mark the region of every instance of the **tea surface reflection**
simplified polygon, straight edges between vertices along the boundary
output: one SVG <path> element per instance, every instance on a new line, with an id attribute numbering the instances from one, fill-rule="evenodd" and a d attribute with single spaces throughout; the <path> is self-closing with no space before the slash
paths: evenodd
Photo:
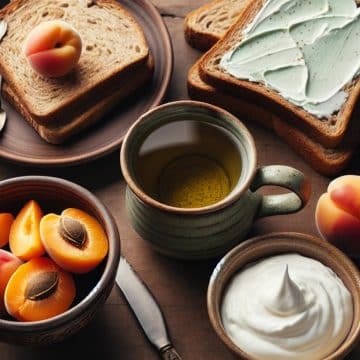
<path id="1" fill-rule="evenodd" d="M 150 134 L 141 145 L 136 160 L 137 179 L 140 185 L 147 194 L 160 202 L 174 207 L 185 208 L 199 208 L 217 203 L 229 195 L 238 183 L 241 172 L 241 155 L 235 137 L 227 130 L 211 124 L 190 120 L 171 122 L 159 128 Z"/>

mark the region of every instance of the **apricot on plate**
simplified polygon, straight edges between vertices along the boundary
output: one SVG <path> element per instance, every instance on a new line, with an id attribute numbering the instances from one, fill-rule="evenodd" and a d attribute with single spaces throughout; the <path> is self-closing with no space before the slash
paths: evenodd
<path id="1" fill-rule="evenodd" d="M 0 249 L 0 317 L 6 313 L 4 302 L 4 297 L 5 289 L 11 276 L 22 263 L 22 261 L 18 258 L 9 252 L 4 250 Z"/>
<path id="2" fill-rule="evenodd" d="M 5 295 L 4 299 L 7 312 L 19 321 L 38 321 L 47 319 L 53 317 L 62 313 L 69 309 L 74 300 L 76 293 L 75 283 L 71 274 L 63 270 L 50 259 L 42 257 L 32 259 L 28 262 L 20 266 L 11 277 L 5 290 Z"/>
<path id="3" fill-rule="evenodd" d="M 107 254 L 108 250 L 108 239 L 102 227 L 96 219 L 83 211 L 75 208 L 70 208 L 63 211 L 61 215 L 49 214 L 43 217 L 40 224 L 40 229 L 41 239 L 48 254 L 59 266 L 68 271 L 76 273 L 85 273 L 90 271 L 100 264 Z"/>
<path id="4" fill-rule="evenodd" d="M 9 239 L 10 229 L 14 219 L 13 215 L 10 213 L 0 213 L 0 247 L 4 247 L 8 243 Z"/>
<path id="5" fill-rule="evenodd" d="M 24 206 L 16 217 L 11 227 L 9 239 L 9 245 L 12 253 L 23 260 L 28 260 L 32 258 L 41 256 L 46 252 L 40 238 L 40 221 L 43 215 L 41 208 L 35 200 L 31 200 Z"/>
<path id="6" fill-rule="evenodd" d="M 60 20 L 44 21 L 36 26 L 29 34 L 24 45 L 24 53 L 33 69 L 40 74 L 46 77 L 60 77 L 70 72 L 75 67 L 79 60 L 81 54 L 82 46 L 81 38 L 76 30 L 66 22 Z"/>
<path id="7" fill-rule="evenodd" d="M 315 217 L 318 230 L 323 238 L 327 240 L 347 253 L 350 257 L 360 257 L 360 176 L 351 175 L 347 175 L 338 178 L 331 182 L 328 188 L 328 192 L 322 195 L 319 200 L 317 205 Z"/>

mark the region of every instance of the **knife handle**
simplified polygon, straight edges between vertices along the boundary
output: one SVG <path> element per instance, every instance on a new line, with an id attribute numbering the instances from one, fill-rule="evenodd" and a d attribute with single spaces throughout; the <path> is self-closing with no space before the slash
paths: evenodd
<path id="1" fill-rule="evenodd" d="M 182 360 L 182 359 L 175 349 L 171 344 L 169 344 L 160 349 L 160 353 L 162 357 L 163 360 Z"/>

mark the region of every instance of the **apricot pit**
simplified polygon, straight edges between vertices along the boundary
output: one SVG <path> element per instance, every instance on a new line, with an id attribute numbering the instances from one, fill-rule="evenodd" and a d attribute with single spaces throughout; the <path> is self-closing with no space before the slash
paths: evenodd
<path id="1" fill-rule="evenodd" d="M 85 228 L 78 220 L 65 216 L 61 216 L 60 218 L 58 230 L 61 237 L 66 240 L 70 243 L 79 248 L 82 248 L 85 242 L 86 238 L 86 232 Z"/>
<path id="2" fill-rule="evenodd" d="M 25 295 L 27 299 L 36 301 L 37 300 L 41 300 L 46 298 L 50 296 L 56 289 L 58 282 L 58 276 L 57 272 L 52 271 L 50 272 L 45 272 L 37 274 L 31 278 L 28 283 L 26 288 Z"/>

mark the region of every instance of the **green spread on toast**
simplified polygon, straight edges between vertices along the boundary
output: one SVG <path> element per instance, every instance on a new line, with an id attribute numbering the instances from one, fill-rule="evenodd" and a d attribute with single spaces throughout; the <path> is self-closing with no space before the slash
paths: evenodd
<path id="1" fill-rule="evenodd" d="M 277 91 L 290 102 L 303 108 L 310 113 L 320 118 L 330 116 L 341 109 L 348 96 L 344 87 L 360 74 L 360 11 L 354 0 L 267 0 L 255 18 L 244 30 L 242 41 L 232 50 L 224 55 L 220 63 L 221 67 L 236 78 L 262 83 L 266 86 Z"/>

